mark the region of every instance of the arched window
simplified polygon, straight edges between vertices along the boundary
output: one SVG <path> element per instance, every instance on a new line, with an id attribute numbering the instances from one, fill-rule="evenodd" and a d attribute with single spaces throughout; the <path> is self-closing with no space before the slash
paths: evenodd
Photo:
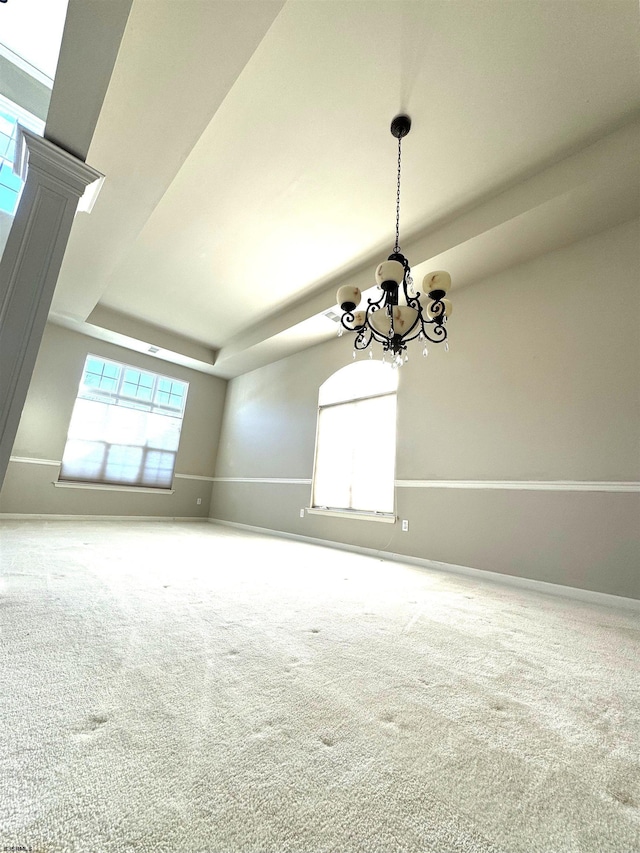
<path id="1" fill-rule="evenodd" d="M 327 379 L 319 389 L 319 402 L 315 461 L 312 491 L 312 507 L 317 508 L 389 514 L 394 513 L 394 493 L 396 430 L 396 399 L 398 372 L 389 365 L 370 360 L 354 363 L 339 370 Z"/>

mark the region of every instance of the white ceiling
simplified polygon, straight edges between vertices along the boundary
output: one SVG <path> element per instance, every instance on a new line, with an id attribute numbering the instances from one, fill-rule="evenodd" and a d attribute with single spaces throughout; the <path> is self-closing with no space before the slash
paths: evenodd
<path id="1" fill-rule="evenodd" d="M 53 303 L 53 319 L 117 340 L 118 333 L 164 347 L 166 359 L 181 353 L 211 372 L 231 376 L 335 334 L 335 326 L 317 315 L 333 306 L 335 286 L 351 276 L 368 288 L 373 266 L 393 249 L 396 142 L 389 133 L 390 119 L 401 110 L 410 113 L 414 126 L 403 144 L 402 229 L 404 251 L 418 269 L 446 261 L 459 288 L 510 264 L 638 213 L 637 170 L 640 98 L 638 55 L 640 17 L 636 0 L 424 0 L 366 0 L 224 0 L 134 0 L 86 161 L 107 176 L 93 213 L 77 215 Z M 64 37 L 61 57 L 87 56 L 87 49 Z"/>

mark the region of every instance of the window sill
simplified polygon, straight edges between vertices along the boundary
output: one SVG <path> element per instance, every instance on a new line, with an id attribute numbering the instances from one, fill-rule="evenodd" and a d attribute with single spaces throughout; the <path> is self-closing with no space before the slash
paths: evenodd
<path id="1" fill-rule="evenodd" d="M 132 492 L 138 494 L 173 495 L 175 490 L 171 489 L 150 488 L 144 487 L 117 485 L 96 483 L 92 483 L 65 481 L 53 481 L 52 485 L 57 488 L 85 489 L 123 492 Z"/>
<path id="2" fill-rule="evenodd" d="M 311 514 L 344 518 L 356 520 L 362 520 L 396 524 L 397 519 L 394 514 L 388 513 L 367 512 L 354 510 L 313 507 L 306 507 L 306 513 Z"/>

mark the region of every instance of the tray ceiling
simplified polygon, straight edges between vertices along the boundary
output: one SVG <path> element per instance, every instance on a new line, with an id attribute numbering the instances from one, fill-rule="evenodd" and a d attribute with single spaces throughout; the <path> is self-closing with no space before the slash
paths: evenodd
<path id="1" fill-rule="evenodd" d="M 335 326 L 316 318 L 333 305 L 334 286 L 372 267 L 392 249 L 394 217 L 396 143 L 388 131 L 391 118 L 399 111 L 410 112 L 414 127 L 403 145 L 402 236 L 420 254 L 408 257 L 415 266 L 443 254 L 454 268 L 459 244 L 463 284 L 473 284 L 474 276 L 513 263 L 519 239 L 530 252 L 549 250 L 544 222 L 552 222 L 556 239 L 568 217 L 584 215 L 585 228 L 604 227 L 638 211 L 629 187 L 633 143 L 621 144 L 620 175 L 611 170 L 605 218 L 585 188 L 590 176 L 558 196 L 558 205 L 542 212 L 538 176 L 574 159 L 584 148 L 637 120 L 640 104 L 637 48 L 639 32 L 638 3 L 529 0 L 525 3 L 468 0 L 413 2 L 266 2 L 188 2 L 134 0 L 86 160 L 107 178 L 91 215 L 77 215 L 53 303 L 53 319 L 118 332 L 118 316 L 129 331 L 137 321 L 142 341 L 165 333 L 211 351 L 212 372 L 232 375 L 335 334 Z M 512 215 L 443 243 L 440 252 L 434 236 L 505 194 L 520 193 L 519 229 Z M 77 39 L 63 40 L 62 53 L 83 62 Z M 495 230 L 508 225 L 508 242 Z M 565 239 L 581 236 L 574 224 Z M 56 101 L 64 103 L 62 83 Z"/>

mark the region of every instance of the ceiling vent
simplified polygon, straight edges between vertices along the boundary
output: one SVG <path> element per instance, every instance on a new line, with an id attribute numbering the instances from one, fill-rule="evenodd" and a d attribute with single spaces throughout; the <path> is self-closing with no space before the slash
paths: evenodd
<path id="1" fill-rule="evenodd" d="M 328 318 L 330 320 L 336 323 L 340 321 L 340 315 L 339 315 L 335 312 L 332 310 L 328 310 L 330 311 L 324 312 L 324 316 Z"/>

